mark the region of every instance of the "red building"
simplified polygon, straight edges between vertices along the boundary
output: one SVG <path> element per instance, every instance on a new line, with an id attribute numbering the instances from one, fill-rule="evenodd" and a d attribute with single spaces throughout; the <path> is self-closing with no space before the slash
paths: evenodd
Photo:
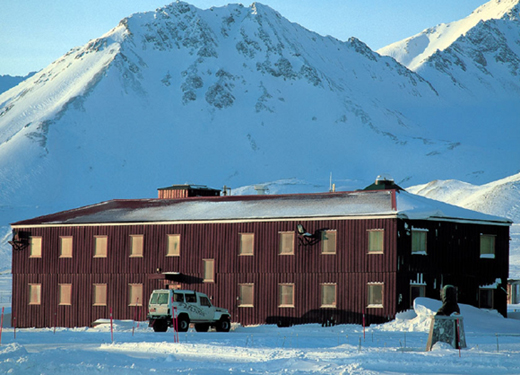
<path id="1" fill-rule="evenodd" d="M 13 291 L 12 313 L 18 327 L 89 326 L 98 318 L 108 318 L 111 310 L 115 319 L 132 319 L 137 313 L 144 321 L 149 294 L 154 289 L 172 287 L 197 290 L 210 295 L 215 305 L 229 309 L 233 321 L 244 324 L 321 322 L 331 318 L 338 323 L 360 323 L 364 313 L 368 323 L 383 322 L 394 318 L 397 312 L 408 309 L 416 296 L 438 298 L 442 285 L 451 284 L 458 288 L 459 302 L 497 310 L 506 315 L 506 292 L 509 252 L 509 220 L 463 209 L 407 193 L 395 184 L 380 190 L 290 195 L 215 196 L 215 190 L 202 187 L 176 186 L 159 190 L 160 199 L 114 200 L 13 223 Z"/>

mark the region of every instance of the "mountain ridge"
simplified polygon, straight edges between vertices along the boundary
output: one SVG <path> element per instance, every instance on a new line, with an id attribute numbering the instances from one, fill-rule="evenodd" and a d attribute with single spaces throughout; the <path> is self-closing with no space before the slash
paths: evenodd
<path id="1" fill-rule="evenodd" d="M 443 23 L 425 30 L 415 35 L 393 43 L 387 46 L 380 48 L 377 52 L 383 55 L 391 56 L 404 65 L 415 71 L 430 57 L 438 51 L 443 51 L 455 42 L 460 36 L 464 36 L 467 32 L 475 27 L 478 23 L 490 20 L 507 18 L 511 20 L 517 19 L 519 4 L 519 0 L 492 0 L 477 8 L 468 16 L 460 20 L 445 24 Z"/>

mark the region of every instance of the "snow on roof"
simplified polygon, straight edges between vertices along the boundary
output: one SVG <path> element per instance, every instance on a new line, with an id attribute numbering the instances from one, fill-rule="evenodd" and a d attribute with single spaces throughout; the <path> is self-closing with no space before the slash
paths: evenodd
<path id="1" fill-rule="evenodd" d="M 403 191 L 398 191 L 396 195 L 398 214 L 412 220 L 440 220 L 480 222 L 497 223 L 505 225 L 511 225 L 512 221 L 502 217 L 490 215 L 479 212 L 466 209 L 458 206 L 452 205 L 442 202 Z"/>
<path id="2" fill-rule="evenodd" d="M 510 225 L 511 221 L 498 217 L 472 211 L 408 193 L 404 191 L 384 190 L 380 191 L 364 191 L 329 193 L 281 195 L 207 197 L 173 199 L 114 200 L 14 223 L 13 226 L 102 224 L 123 223 L 213 221 L 235 220 L 239 221 L 281 219 L 308 219 L 377 216 L 397 217 L 415 220 L 443 219 L 461 221 L 472 221 Z"/>

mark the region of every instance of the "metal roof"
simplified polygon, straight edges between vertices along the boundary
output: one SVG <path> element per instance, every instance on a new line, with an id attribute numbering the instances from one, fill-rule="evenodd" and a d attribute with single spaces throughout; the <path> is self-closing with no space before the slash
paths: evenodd
<path id="1" fill-rule="evenodd" d="M 391 190 L 376 190 L 364 191 L 306 194 L 203 197 L 172 199 L 113 200 L 13 223 L 12 226 L 41 226 L 62 225 L 115 224 L 174 222 L 243 221 L 340 218 L 373 217 L 396 217 L 428 220 L 432 219 L 485 222 L 510 226 L 510 220 L 468 210 L 401 191 Z"/>

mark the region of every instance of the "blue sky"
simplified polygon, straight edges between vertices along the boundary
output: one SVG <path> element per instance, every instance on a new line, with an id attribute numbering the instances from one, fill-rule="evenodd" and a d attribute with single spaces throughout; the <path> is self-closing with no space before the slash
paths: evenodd
<path id="1" fill-rule="evenodd" d="M 121 19 L 137 12 L 152 11 L 172 1 L 164 0 L 21 0 L 0 0 L 0 74 L 21 75 L 42 69 L 74 47 L 80 46 L 95 38 L 99 37 L 117 25 Z M 259 2 L 268 5 L 276 10 L 286 18 L 322 35 L 330 35 L 341 40 L 347 40 L 351 35 L 361 40 L 374 50 L 417 33 L 429 27 L 458 20 L 468 15 L 487 0 L 305 0 L 264 0 Z M 224 5 L 231 1 L 211 0 L 192 0 L 188 2 L 202 9 Z M 252 1 L 242 3 L 248 6 Z"/>

